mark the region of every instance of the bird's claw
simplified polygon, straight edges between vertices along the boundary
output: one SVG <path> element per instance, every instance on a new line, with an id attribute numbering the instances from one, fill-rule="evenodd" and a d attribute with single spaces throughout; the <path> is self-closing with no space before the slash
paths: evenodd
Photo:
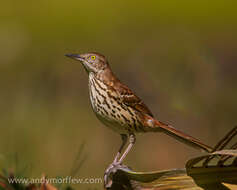
<path id="1" fill-rule="evenodd" d="M 122 168 L 122 166 L 120 162 L 113 162 L 113 163 L 109 165 L 109 166 L 106 170 L 104 174 L 104 184 L 105 188 L 110 188 L 112 185 L 112 180 L 110 176 L 112 174 L 116 173 L 116 171 L 120 168 Z"/>

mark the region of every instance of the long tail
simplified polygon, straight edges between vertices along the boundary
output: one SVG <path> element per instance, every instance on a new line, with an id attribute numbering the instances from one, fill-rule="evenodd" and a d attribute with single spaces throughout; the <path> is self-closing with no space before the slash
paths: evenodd
<path id="1" fill-rule="evenodd" d="M 159 131 L 163 132 L 172 137 L 183 143 L 184 143 L 197 149 L 208 152 L 212 152 L 213 150 L 213 148 L 203 143 L 199 140 L 178 130 L 171 126 L 167 124 L 161 122 L 154 119 L 155 125 L 154 129 L 153 127 L 154 132 L 156 127 L 157 131 Z"/>

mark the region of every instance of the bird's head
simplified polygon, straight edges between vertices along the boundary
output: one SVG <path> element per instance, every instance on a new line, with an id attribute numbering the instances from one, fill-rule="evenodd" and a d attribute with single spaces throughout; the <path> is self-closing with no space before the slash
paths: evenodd
<path id="1" fill-rule="evenodd" d="M 72 58 L 72 59 L 80 61 L 88 73 L 92 73 L 91 72 L 95 73 L 99 73 L 101 71 L 105 70 L 109 66 L 107 61 L 105 57 L 105 56 L 102 55 L 98 53 L 92 52 L 91 53 L 77 54 L 66 54 L 65 56 Z"/>

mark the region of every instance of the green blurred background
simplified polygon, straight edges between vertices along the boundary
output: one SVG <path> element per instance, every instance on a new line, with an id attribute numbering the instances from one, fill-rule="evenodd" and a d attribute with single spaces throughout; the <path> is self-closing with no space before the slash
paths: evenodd
<path id="1" fill-rule="evenodd" d="M 18 1 L 1 1 L 0 16 L 0 116 L 0 161 L 2 165 L 7 163 L 8 167 L 13 167 L 9 157 L 14 154 L 18 155 L 19 163 L 26 163 L 30 168 L 31 176 L 39 176 L 44 173 L 50 176 L 69 175 L 81 143 L 85 141 L 85 150 L 83 154 L 87 155 L 86 160 L 79 172 L 78 177 L 102 177 L 105 169 L 112 160 L 121 142 L 119 135 L 105 128 L 95 117 L 90 107 L 87 87 L 88 83 L 87 74 L 79 63 L 64 57 L 66 53 L 97 51 L 107 56 L 114 71 L 123 82 L 128 84 L 146 103 L 158 119 L 169 123 L 209 144 L 213 145 L 229 130 L 237 123 L 237 84 L 237 56 L 236 52 L 237 44 L 237 1 L 118 1 L 42 0 L 36 1 L 28 0 Z M 127 158 L 125 163 L 138 171 L 148 171 L 153 170 L 184 167 L 185 160 L 200 153 L 162 134 L 146 134 L 138 136 L 136 145 Z"/>

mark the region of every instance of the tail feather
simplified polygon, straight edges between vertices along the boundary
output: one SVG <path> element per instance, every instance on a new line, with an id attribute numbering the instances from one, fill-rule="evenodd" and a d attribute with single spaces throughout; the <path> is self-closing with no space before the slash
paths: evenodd
<path id="1" fill-rule="evenodd" d="M 164 133 L 176 139 L 181 142 L 193 147 L 200 150 L 207 152 L 212 152 L 213 150 L 213 148 L 203 143 L 199 140 L 178 130 L 171 126 L 163 123 L 159 121 L 155 120 L 155 124 L 157 128 L 158 126 L 157 131 L 165 132 Z M 155 129 L 154 127 L 153 129 Z"/>

